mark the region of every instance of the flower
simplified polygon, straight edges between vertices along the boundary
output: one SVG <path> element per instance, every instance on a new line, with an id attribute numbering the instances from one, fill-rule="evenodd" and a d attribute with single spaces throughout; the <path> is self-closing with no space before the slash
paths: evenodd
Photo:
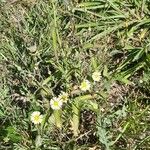
<path id="1" fill-rule="evenodd" d="M 31 121 L 35 124 L 40 124 L 42 122 L 43 116 L 44 115 L 41 115 L 39 111 L 34 111 L 31 115 Z"/>
<path id="2" fill-rule="evenodd" d="M 82 91 L 86 91 L 90 89 L 90 82 L 87 80 L 85 80 L 81 83 L 80 88 Z"/>
<path id="3" fill-rule="evenodd" d="M 96 71 L 92 74 L 92 77 L 95 82 L 96 81 L 100 81 L 101 76 L 100 72 Z"/>
<path id="4" fill-rule="evenodd" d="M 62 100 L 59 98 L 58 98 L 55 97 L 51 99 L 50 104 L 50 105 L 53 110 L 59 110 L 62 106 Z"/>
<path id="5" fill-rule="evenodd" d="M 59 94 L 59 99 L 63 101 L 61 102 L 65 102 L 65 104 L 68 100 L 68 93 L 64 92 L 61 92 L 60 96 Z"/>

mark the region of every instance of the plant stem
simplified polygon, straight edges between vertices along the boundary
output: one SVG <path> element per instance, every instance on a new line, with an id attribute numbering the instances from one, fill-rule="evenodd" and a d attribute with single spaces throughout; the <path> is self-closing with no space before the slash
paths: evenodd
<path id="1" fill-rule="evenodd" d="M 61 117 L 62 113 L 61 110 L 54 110 L 53 114 L 54 114 L 55 119 L 55 123 L 57 127 L 61 129 L 62 125 L 62 121 Z"/>

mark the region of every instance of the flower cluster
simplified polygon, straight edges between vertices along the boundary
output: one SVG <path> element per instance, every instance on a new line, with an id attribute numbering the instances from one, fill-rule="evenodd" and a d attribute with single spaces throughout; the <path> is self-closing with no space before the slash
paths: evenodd
<path id="1" fill-rule="evenodd" d="M 57 97 L 53 97 L 50 101 L 50 105 L 53 110 L 58 110 L 62 108 L 63 103 L 67 103 L 69 95 L 68 94 L 68 93 L 62 91 L 60 95 Z M 31 116 L 31 121 L 35 124 L 40 124 L 42 122 L 43 116 L 44 115 L 41 115 L 39 111 L 36 111 L 32 113 Z M 82 90 L 80 91 L 89 91 L 91 86 L 91 84 L 86 78 L 81 84 L 79 88 Z M 101 78 L 100 73 L 101 72 L 96 71 L 92 74 L 92 78 L 94 82 L 96 82 L 100 81 Z"/>
<path id="2" fill-rule="evenodd" d="M 92 79 L 97 82 L 100 81 L 101 77 L 101 76 L 100 72 L 96 71 L 92 74 Z"/>
<path id="3" fill-rule="evenodd" d="M 82 91 L 86 91 L 89 90 L 91 85 L 89 81 L 87 80 L 85 80 L 81 83 L 80 88 Z"/>
<path id="4" fill-rule="evenodd" d="M 44 115 L 40 115 L 42 114 L 38 111 L 34 111 L 31 115 L 31 121 L 35 124 L 40 124 L 42 122 L 43 116 Z"/>
<path id="5" fill-rule="evenodd" d="M 57 110 L 61 109 L 63 103 L 67 103 L 68 99 L 68 93 L 62 92 L 61 93 L 58 97 L 56 97 L 52 98 L 50 102 L 50 105 L 53 110 Z"/>
<path id="6" fill-rule="evenodd" d="M 89 81 L 87 80 L 83 80 L 83 81 L 80 86 L 80 88 L 82 91 L 86 91 L 90 90 L 91 85 Z M 92 79 L 96 82 L 100 81 L 101 77 L 100 72 L 96 71 L 92 74 Z"/>

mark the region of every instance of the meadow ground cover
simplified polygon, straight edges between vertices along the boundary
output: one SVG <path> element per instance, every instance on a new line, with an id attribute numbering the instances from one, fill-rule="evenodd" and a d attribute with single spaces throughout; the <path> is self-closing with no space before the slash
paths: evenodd
<path id="1" fill-rule="evenodd" d="M 0 150 L 95 150 L 146 150 L 150 149 L 150 0 L 0 0 L 0 106 Z"/>

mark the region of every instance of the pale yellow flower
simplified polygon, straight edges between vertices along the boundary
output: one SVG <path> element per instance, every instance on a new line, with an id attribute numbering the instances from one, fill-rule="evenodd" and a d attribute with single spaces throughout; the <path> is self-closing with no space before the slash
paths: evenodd
<path id="1" fill-rule="evenodd" d="M 101 76 L 100 72 L 96 71 L 92 74 L 92 76 L 93 80 L 98 82 L 99 80 L 100 82 Z"/>
<path id="2" fill-rule="evenodd" d="M 32 113 L 31 116 L 31 121 L 35 124 L 40 124 L 42 122 L 43 116 L 44 115 L 41 115 L 39 111 L 36 111 Z"/>
<path id="3" fill-rule="evenodd" d="M 90 89 L 90 85 L 91 86 L 89 81 L 87 80 L 85 80 L 81 83 L 80 88 L 82 91 L 86 91 Z"/>
<path id="4" fill-rule="evenodd" d="M 50 104 L 50 105 L 53 110 L 57 110 L 61 109 L 62 105 L 62 100 L 59 98 L 58 98 L 55 97 L 51 99 Z"/>
<path id="5" fill-rule="evenodd" d="M 59 99 L 63 101 L 61 102 L 65 102 L 65 104 L 68 100 L 68 93 L 64 92 L 61 92 L 60 96 L 59 94 Z"/>

